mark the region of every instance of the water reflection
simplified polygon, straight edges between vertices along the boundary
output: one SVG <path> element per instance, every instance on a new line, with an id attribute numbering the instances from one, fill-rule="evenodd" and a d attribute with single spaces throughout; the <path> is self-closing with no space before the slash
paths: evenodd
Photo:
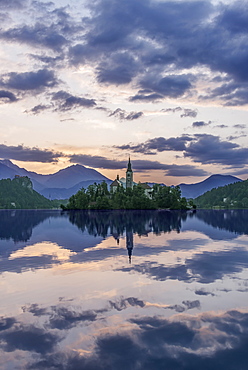
<path id="1" fill-rule="evenodd" d="M 91 212 L 27 211 L 0 211 L 0 290 L 1 296 L 0 319 L 0 367 L 4 369 L 130 369 L 213 370 L 222 368 L 242 370 L 247 368 L 248 320 L 247 296 L 248 286 L 248 211 L 198 211 L 194 213 L 162 211 Z"/>

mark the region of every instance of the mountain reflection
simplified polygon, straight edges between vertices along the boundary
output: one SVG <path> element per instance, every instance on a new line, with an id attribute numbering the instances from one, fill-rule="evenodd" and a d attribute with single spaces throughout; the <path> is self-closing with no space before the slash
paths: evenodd
<path id="1" fill-rule="evenodd" d="M 157 211 L 71 211 L 67 212 L 43 210 L 0 210 L 0 240 L 12 240 L 15 242 L 27 242 L 32 236 L 33 229 L 48 219 L 64 218 L 69 220 L 71 224 L 77 226 L 82 232 L 86 232 L 90 235 L 95 237 L 99 236 L 105 238 L 111 234 L 117 240 L 128 231 L 132 232 L 138 235 L 147 235 L 151 232 L 157 235 L 174 231 L 180 232 L 182 227 L 182 221 L 187 226 L 187 220 L 191 219 L 200 221 L 207 225 L 219 230 L 225 230 L 234 234 L 248 234 L 248 210 L 197 210 L 196 212 L 174 211 L 167 211 L 165 210 Z"/>
<path id="2" fill-rule="evenodd" d="M 223 229 L 234 233 L 241 234 L 248 234 L 248 210 L 197 210 L 196 217 L 214 228 Z"/>

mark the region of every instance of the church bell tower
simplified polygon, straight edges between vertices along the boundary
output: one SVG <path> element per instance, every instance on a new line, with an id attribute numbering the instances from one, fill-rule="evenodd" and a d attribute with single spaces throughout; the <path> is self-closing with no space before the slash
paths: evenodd
<path id="1" fill-rule="evenodd" d="M 126 174 L 126 188 L 131 188 L 132 190 L 133 186 L 133 173 L 131 165 L 130 156 L 129 158 Z"/>

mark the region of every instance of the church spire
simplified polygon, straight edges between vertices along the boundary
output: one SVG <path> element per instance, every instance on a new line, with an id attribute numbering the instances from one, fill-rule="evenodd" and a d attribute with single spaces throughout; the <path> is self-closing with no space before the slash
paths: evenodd
<path id="1" fill-rule="evenodd" d="M 132 168 L 130 159 L 130 155 L 129 158 L 127 170 L 128 171 L 132 172 Z"/>
<path id="2" fill-rule="evenodd" d="M 132 190 L 133 186 L 133 173 L 130 159 L 130 155 L 129 158 L 126 174 L 126 188 L 131 188 Z"/>

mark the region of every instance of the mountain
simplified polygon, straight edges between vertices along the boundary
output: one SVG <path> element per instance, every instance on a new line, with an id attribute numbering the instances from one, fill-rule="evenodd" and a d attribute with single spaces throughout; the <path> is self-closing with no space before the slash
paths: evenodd
<path id="1" fill-rule="evenodd" d="M 94 169 L 87 168 L 81 165 L 72 165 L 53 174 L 45 175 L 39 174 L 19 167 L 10 161 L 11 160 L 0 160 L 0 179 L 6 179 L 8 178 L 13 179 L 16 175 L 29 177 L 32 181 L 34 190 L 47 197 L 50 199 L 65 199 L 76 193 L 81 187 L 88 187 L 88 185 L 105 181 L 109 184 L 112 181 Z"/>
<path id="2" fill-rule="evenodd" d="M 44 184 L 45 188 L 70 188 L 83 181 L 104 181 L 110 180 L 101 174 L 96 170 L 87 168 L 83 166 L 77 164 L 66 168 L 59 171 L 54 174 L 50 175 Z"/>
<path id="3" fill-rule="evenodd" d="M 83 181 L 78 183 L 74 186 L 70 188 L 45 188 L 39 192 L 48 199 L 68 199 L 73 195 L 77 193 L 82 187 L 86 189 L 87 187 L 93 183 L 97 183 L 98 184 L 102 182 L 102 181 L 97 180 L 93 181 L 91 180 L 87 180 L 89 181 Z M 113 182 L 112 181 L 108 179 L 104 181 L 109 185 Z"/>
<path id="4" fill-rule="evenodd" d="M 218 175 L 213 175 L 201 182 L 193 184 L 184 184 L 184 183 L 179 185 L 182 193 L 182 196 L 188 198 L 195 198 L 214 188 L 216 188 L 237 182 L 243 181 L 242 180 L 236 177 L 228 175 L 222 175 L 216 174 Z"/>

